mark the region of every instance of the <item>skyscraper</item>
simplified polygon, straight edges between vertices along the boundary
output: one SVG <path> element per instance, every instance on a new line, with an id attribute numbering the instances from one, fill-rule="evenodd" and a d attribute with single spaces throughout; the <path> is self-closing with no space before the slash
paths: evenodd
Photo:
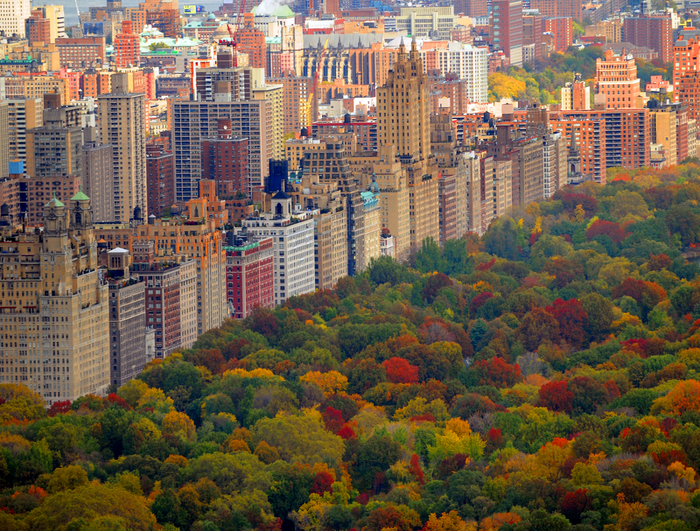
<path id="1" fill-rule="evenodd" d="M 605 57 L 596 59 L 596 94 L 604 96 L 605 105 L 607 109 L 624 109 L 637 108 L 637 98 L 640 94 L 640 81 L 637 75 L 637 68 L 635 59 L 630 56 L 615 55 L 611 49 L 605 51 Z"/>
<path id="2" fill-rule="evenodd" d="M 31 16 L 31 0 L 0 0 L 0 31 L 4 32 L 6 36 L 11 36 L 14 34 L 25 37 L 25 20 Z"/>
<path id="3" fill-rule="evenodd" d="M 114 184 L 113 188 L 114 198 L 115 221 L 127 222 L 132 219 L 134 209 L 138 206 L 143 213 L 148 212 L 147 203 L 146 180 L 146 135 L 144 126 L 145 120 L 145 94 L 128 92 L 128 74 L 114 74 L 112 81 L 112 93 L 99 96 L 99 118 L 102 142 L 112 145 L 113 152 Z"/>
<path id="4" fill-rule="evenodd" d="M 389 73 L 386 85 L 377 90 L 377 102 L 378 142 L 381 146 L 395 145 L 396 154 L 407 174 L 409 190 L 409 204 L 410 238 L 411 246 L 416 247 L 427 237 L 432 237 L 435 241 L 439 241 L 438 204 L 438 184 L 431 159 L 429 78 L 423 72 L 423 65 L 415 41 L 412 41 L 410 54 L 406 53 L 405 45 L 401 43 L 395 67 Z"/>
<path id="5" fill-rule="evenodd" d="M 126 19 L 122 24 L 122 33 L 116 35 L 114 43 L 114 48 L 117 68 L 125 68 L 135 66 L 139 66 L 140 58 L 140 42 L 139 35 L 132 32 L 132 22 Z"/>
<path id="6" fill-rule="evenodd" d="M 76 106 L 60 106 L 60 96 L 56 93 L 53 98 L 55 105 L 43 110 L 43 126 L 27 130 L 27 171 L 30 176 L 36 178 L 51 177 L 66 177 L 73 175 L 83 178 L 82 135 L 80 109 Z M 45 97 L 49 101 L 49 94 Z"/>
<path id="7" fill-rule="evenodd" d="M 523 35 L 522 4 L 522 0 L 494 0 L 492 4 L 491 23 L 493 34 L 494 47 L 503 50 L 513 66 L 521 66 L 523 63 Z"/>

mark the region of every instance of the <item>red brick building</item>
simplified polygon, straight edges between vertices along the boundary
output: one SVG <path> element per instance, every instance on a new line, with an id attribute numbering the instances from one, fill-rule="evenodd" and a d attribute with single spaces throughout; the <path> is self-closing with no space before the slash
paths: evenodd
<path id="1" fill-rule="evenodd" d="M 678 102 L 686 104 L 688 107 L 689 118 L 698 120 L 700 117 L 700 72 L 696 71 L 681 78 L 678 85 L 674 90 L 674 99 Z"/>
<path id="2" fill-rule="evenodd" d="M 637 98 L 640 94 L 640 81 L 637 75 L 637 68 L 635 60 L 626 56 L 616 55 L 609 49 L 605 51 L 605 56 L 596 60 L 596 93 L 605 97 L 605 104 L 607 109 L 628 109 L 637 107 Z"/>
<path id="3" fill-rule="evenodd" d="M 523 39 L 522 0 L 493 0 L 492 4 L 491 23 L 492 32 L 491 36 L 494 48 L 502 50 L 508 58 L 512 66 L 521 66 L 523 62 Z"/>
<path id="4" fill-rule="evenodd" d="M 132 28 L 132 22 L 128 20 L 122 22 L 122 33 L 116 35 L 114 42 L 114 50 L 117 68 L 126 68 L 132 66 L 139 66 L 140 60 L 140 40 L 138 34 L 133 33 Z"/>
<path id="5" fill-rule="evenodd" d="M 274 290 L 273 273 L 274 263 L 272 238 L 264 238 L 257 241 L 250 240 L 243 236 L 237 234 L 232 240 L 232 246 L 224 246 L 227 256 L 227 297 L 233 319 L 243 319 L 250 315 L 254 308 L 274 308 Z"/>
<path id="6" fill-rule="evenodd" d="M 544 18 L 544 31 L 552 34 L 555 51 L 564 53 L 573 43 L 573 20 L 569 17 L 552 17 L 550 18 Z"/>
<path id="7" fill-rule="evenodd" d="M 231 131 L 231 120 L 223 119 L 218 121 L 218 129 L 217 138 L 211 138 L 203 140 L 201 149 L 203 178 L 216 182 L 217 194 L 221 197 L 230 196 L 238 192 L 247 194 L 250 184 L 248 139 L 234 136 Z"/>
<path id="8" fill-rule="evenodd" d="M 454 0 L 454 14 L 463 14 L 469 17 L 484 17 L 488 16 L 487 0 Z"/>
<path id="9" fill-rule="evenodd" d="M 54 41 L 59 52 L 60 63 L 61 67 L 78 68 L 83 68 L 98 63 L 102 64 L 106 62 L 106 50 L 105 37 L 96 36 L 94 37 L 72 38 L 59 38 Z"/>
<path id="10" fill-rule="evenodd" d="M 539 10 L 540 14 L 546 17 L 569 17 L 581 21 L 583 20 L 582 13 L 583 9 L 581 0 L 530 0 L 530 8 Z"/>
<path id="11" fill-rule="evenodd" d="M 674 53 L 673 48 L 673 31 L 671 23 L 671 18 L 668 16 L 641 16 L 639 17 L 629 17 L 624 19 L 623 32 L 625 41 L 635 45 L 649 48 L 656 51 L 660 60 L 665 63 L 672 61 Z"/>
<path id="12" fill-rule="evenodd" d="M 31 17 L 25 20 L 25 32 L 30 46 L 40 42 L 47 44 L 51 43 L 51 34 L 50 19 L 43 17 L 42 10 L 32 10 Z"/>
<path id="13" fill-rule="evenodd" d="M 267 69 L 267 47 L 264 33 L 255 27 L 254 22 L 255 15 L 252 13 L 244 13 L 244 26 L 236 33 L 237 48 L 239 52 L 248 54 L 249 60 L 249 67 Z"/>
<path id="14" fill-rule="evenodd" d="M 149 141 L 146 146 L 147 182 L 147 193 L 148 215 L 154 215 L 159 218 L 161 217 L 165 208 L 169 208 L 175 203 L 174 182 L 174 156 L 172 152 L 166 149 L 162 142 L 153 142 Z"/>

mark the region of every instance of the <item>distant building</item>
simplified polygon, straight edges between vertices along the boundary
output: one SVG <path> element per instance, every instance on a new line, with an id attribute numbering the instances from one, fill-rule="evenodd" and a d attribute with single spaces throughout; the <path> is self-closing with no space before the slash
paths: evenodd
<path id="1" fill-rule="evenodd" d="M 229 240 L 230 245 L 224 247 L 227 257 L 227 299 L 231 312 L 231 316 L 235 319 L 243 319 L 249 316 L 255 308 L 272 308 L 274 304 L 274 262 L 273 237 L 256 240 L 246 238 L 244 234 L 238 234 Z"/>

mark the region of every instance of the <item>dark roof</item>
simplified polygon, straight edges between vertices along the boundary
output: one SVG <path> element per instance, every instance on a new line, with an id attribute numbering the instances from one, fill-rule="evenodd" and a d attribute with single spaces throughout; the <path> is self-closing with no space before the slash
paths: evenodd
<path id="1" fill-rule="evenodd" d="M 271 198 L 274 199 L 290 199 L 290 196 L 285 193 L 284 191 L 280 190 Z"/>

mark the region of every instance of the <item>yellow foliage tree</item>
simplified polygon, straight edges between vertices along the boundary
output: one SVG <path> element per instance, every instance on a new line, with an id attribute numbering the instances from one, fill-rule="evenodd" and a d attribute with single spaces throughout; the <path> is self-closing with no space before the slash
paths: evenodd
<path id="1" fill-rule="evenodd" d="M 687 411 L 700 411 L 700 382 L 691 379 L 678 382 L 668 394 L 655 400 L 652 409 L 652 414 L 665 413 L 679 416 Z"/>
<path id="2" fill-rule="evenodd" d="M 179 455 L 172 454 L 163 462 L 167 463 L 171 463 L 176 464 L 179 468 L 183 468 L 187 466 L 188 462 L 188 460 L 186 457 Z"/>
<path id="3" fill-rule="evenodd" d="M 196 429 L 193 421 L 184 413 L 172 411 L 163 417 L 162 426 L 163 434 L 167 434 L 182 438 L 194 443 L 197 438 Z"/>
<path id="4" fill-rule="evenodd" d="M 457 512 L 453 510 L 448 513 L 444 513 L 438 518 L 435 513 L 430 514 L 429 518 L 424 527 L 424 531 L 477 531 L 477 526 L 475 522 L 468 522 L 462 519 Z"/>
<path id="5" fill-rule="evenodd" d="M 332 370 L 327 372 L 313 371 L 307 373 L 298 379 L 303 382 L 316 384 L 327 396 L 336 393 L 342 392 L 346 390 L 348 385 L 348 378 L 337 371 Z"/>
<path id="6" fill-rule="evenodd" d="M 445 432 L 451 432 L 455 434 L 460 438 L 465 437 L 471 434 L 472 432 L 468 421 L 461 419 L 457 417 L 449 420 L 446 424 L 445 428 Z"/>
<path id="7" fill-rule="evenodd" d="M 514 525 L 520 522 L 521 518 L 517 513 L 509 512 L 497 513 L 482 520 L 479 527 L 479 531 L 498 531 L 503 525 L 508 524 Z"/>
<path id="8" fill-rule="evenodd" d="M 489 101 L 498 101 L 503 98 L 518 99 L 525 94 L 527 88 L 526 83 L 508 75 L 500 73 L 494 73 L 488 76 L 489 96 Z"/>

